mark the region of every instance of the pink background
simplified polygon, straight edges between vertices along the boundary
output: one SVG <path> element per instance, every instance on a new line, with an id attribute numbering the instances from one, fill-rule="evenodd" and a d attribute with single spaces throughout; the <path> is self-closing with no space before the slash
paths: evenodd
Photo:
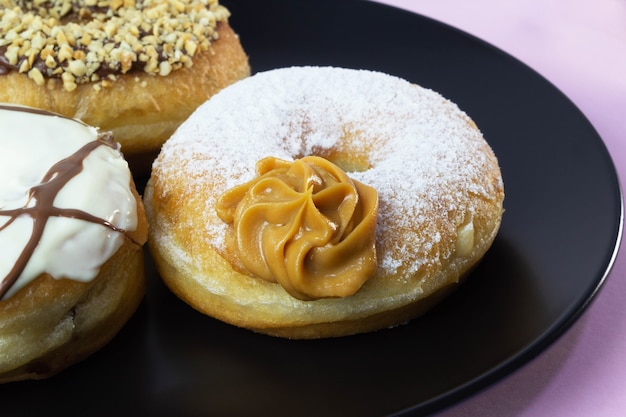
<path id="1" fill-rule="evenodd" d="M 621 180 L 626 176 L 626 0 L 376 0 L 439 20 L 479 37 L 524 62 L 546 78 L 570 98 L 588 118 L 603 139 L 609 150 Z M 621 249 L 612 271 L 595 300 L 573 327 L 538 357 L 511 375 L 466 400 L 439 413 L 437 417 L 511 416 L 540 417 L 626 416 L 626 269 L 626 253 Z"/>

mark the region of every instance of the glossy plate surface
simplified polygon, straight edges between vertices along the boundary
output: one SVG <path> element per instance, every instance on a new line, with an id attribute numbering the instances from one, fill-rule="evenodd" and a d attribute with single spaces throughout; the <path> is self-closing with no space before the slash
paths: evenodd
<path id="1" fill-rule="evenodd" d="M 460 31 L 417 15 L 366 1 L 223 0 L 232 12 L 231 23 L 240 36 L 255 72 L 289 65 L 329 65 L 380 70 L 436 90 L 455 102 L 475 120 L 499 158 L 506 187 L 505 213 L 500 234 L 485 259 L 460 289 L 425 316 L 401 327 L 358 336 L 318 341 L 288 341 L 260 335 L 226 325 L 198 313 L 169 293 L 148 261 L 149 289 L 140 310 L 112 343 L 86 361 L 49 380 L 11 384 L 0 387 L 2 415 L 12 416 L 66 413 L 70 415 L 235 416 L 239 415 L 304 416 L 379 416 L 410 410 L 414 414 L 428 413 L 458 401 L 517 369 L 552 343 L 578 318 L 598 290 L 612 263 L 621 232 L 622 200 L 616 173 L 603 142 L 583 115 L 563 94 L 529 68 L 495 48 Z"/>

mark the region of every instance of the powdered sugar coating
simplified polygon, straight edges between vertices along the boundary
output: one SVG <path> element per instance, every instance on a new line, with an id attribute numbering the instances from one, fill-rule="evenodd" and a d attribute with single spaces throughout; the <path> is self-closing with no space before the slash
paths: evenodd
<path id="1" fill-rule="evenodd" d="M 314 154 L 324 156 L 329 150 L 358 160 L 364 168 L 350 173 L 351 177 L 376 188 L 379 194 L 379 215 L 377 231 L 377 246 L 380 275 L 395 275 L 401 269 L 404 279 L 409 279 L 421 269 L 441 262 L 452 254 L 453 247 L 440 244 L 446 235 L 454 243 L 457 229 L 475 210 L 473 200 L 492 200 L 503 188 L 501 179 L 495 182 L 485 176 L 486 169 L 497 170 L 497 160 L 469 117 L 454 104 L 437 93 L 392 76 L 376 72 L 325 67 L 292 67 L 261 73 L 230 86 L 201 106 L 165 144 L 153 167 L 153 178 L 173 176 L 186 179 L 184 191 L 167 188 L 177 183 L 164 181 L 155 191 L 164 195 L 175 192 L 179 199 L 204 199 L 205 204 L 200 224 L 204 225 L 206 240 L 219 251 L 223 251 L 227 226 L 215 214 L 215 203 L 221 192 L 255 177 L 255 163 L 266 155 L 288 160 Z"/>

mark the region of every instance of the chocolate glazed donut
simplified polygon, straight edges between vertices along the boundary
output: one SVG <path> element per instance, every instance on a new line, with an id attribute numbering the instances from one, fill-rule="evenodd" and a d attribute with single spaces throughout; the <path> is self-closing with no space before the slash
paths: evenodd
<path id="1" fill-rule="evenodd" d="M 0 102 L 20 104 L 43 109 L 81 120 L 105 131 L 111 131 L 127 157 L 144 165 L 141 169 L 145 174 L 154 155 L 161 145 L 198 105 L 229 84 L 249 75 L 250 71 L 247 58 L 238 37 L 228 23 L 229 12 L 215 0 L 204 2 L 197 0 L 109 0 L 99 1 L 97 6 L 86 0 L 43 0 L 35 2 L 20 0 L 7 0 L 8 6 L 0 9 L 0 18 L 4 23 L 0 29 Z"/>

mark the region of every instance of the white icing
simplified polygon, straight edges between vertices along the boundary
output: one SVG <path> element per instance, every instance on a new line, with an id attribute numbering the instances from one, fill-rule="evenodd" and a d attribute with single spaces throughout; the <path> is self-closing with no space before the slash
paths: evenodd
<path id="1" fill-rule="evenodd" d="M 54 164 L 78 151 L 81 147 L 97 138 L 97 130 L 78 121 L 61 117 L 0 109 L 0 210 L 23 208 L 27 202 L 31 207 L 35 202 L 28 203 L 28 194 L 31 187 L 38 185 L 44 176 Z M 123 243 L 123 234 L 103 225 L 66 217 L 49 217 L 42 238 L 21 275 L 3 298 L 8 298 L 42 273 L 48 273 L 56 278 L 67 278 L 84 282 L 91 280 L 97 275 L 102 264 L 116 252 Z M 83 170 L 66 184 L 54 200 L 54 207 L 78 209 L 109 222 L 120 229 L 131 231 L 137 227 L 136 201 L 129 186 L 131 177 L 129 169 L 119 150 L 106 146 L 99 146 L 83 160 Z M 27 215 L 20 215 L 15 221 L 0 231 L 0 279 L 7 277 L 33 231 L 33 219 Z M 11 217 L 0 214 L 0 227 L 7 223 Z"/>
<path id="2" fill-rule="evenodd" d="M 351 172 L 350 176 L 377 189 L 379 196 L 379 218 L 377 230 L 379 253 L 379 268 L 390 275 L 404 265 L 407 278 L 423 265 L 448 257 L 452 253 L 429 254 L 433 248 L 438 248 L 443 235 L 457 237 L 455 219 L 443 222 L 450 230 L 437 230 L 432 221 L 432 216 L 446 217 L 451 211 L 472 212 L 471 202 L 481 198 L 492 199 L 503 187 L 502 182 L 494 184 L 485 177 L 486 166 L 497 170 L 497 161 L 493 153 L 485 154 L 486 142 L 467 115 L 454 104 L 437 93 L 392 76 L 376 72 L 335 68 L 293 67 L 259 73 L 226 88 L 200 107 L 165 144 L 153 167 L 153 173 L 163 177 L 186 178 L 187 187 L 182 198 L 206 197 L 206 207 L 198 224 L 204 224 L 214 247 L 222 247 L 226 226 L 215 214 L 215 200 L 223 191 L 254 178 L 256 160 L 269 156 L 290 160 L 331 148 L 339 148 L 368 158 L 371 168 L 360 172 Z M 167 187 L 180 187 L 181 181 L 164 182 L 159 192 L 165 195 L 173 191 Z M 216 193 L 209 195 L 204 191 L 206 180 L 215 183 Z"/>

